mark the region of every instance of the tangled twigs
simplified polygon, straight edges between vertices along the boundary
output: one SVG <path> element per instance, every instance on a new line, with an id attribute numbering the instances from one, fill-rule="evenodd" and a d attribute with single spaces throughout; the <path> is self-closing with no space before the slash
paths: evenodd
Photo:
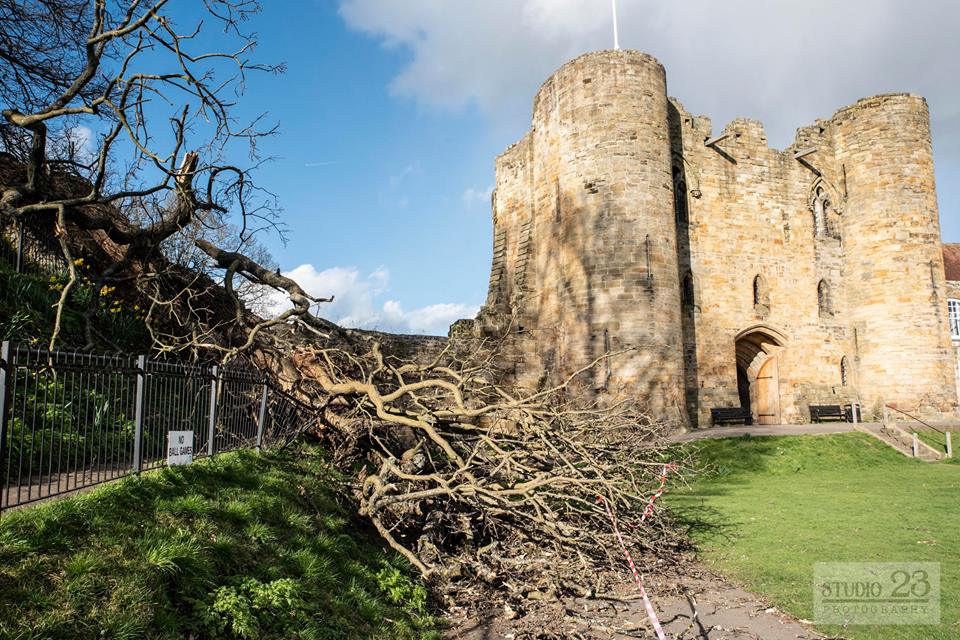
<path id="1" fill-rule="evenodd" d="M 439 582 L 474 581 L 513 595 L 597 589 L 596 568 L 617 565 L 617 546 L 593 497 L 603 493 L 617 512 L 636 557 L 656 550 L 658 557 L 669 557 L 678 543 L 668 518 L 643 521 L 640 510 L 656 488 L 665 426 L 645 416 L 642 407 L 609 389 L 597 400 L 589 383 L 591 370 L 619 354 L 608 353 L 555 387 L 526 390 L 510 387 L 498 367 L 509 364 L 508 349 L 482 342 L 452 343 L 427 359 L 402 356 L 376 340 L 319 319 L 311 311 L 327 299 L 310 294 L 251 250 L 257 230 L 282 229 L 273 195 L 255 186 L 256 142 L 275 131 L 258 116 L 244 124 L 234 107 L 250 72 L 281 70 L 249 60 L 256 39 L 240 27 L 261 8 L 257 0 L 206 0 L 188 17 L 174 12 L 168 0 L 36 0 L 37 10 L 25 11 L 22 0 L 0 0 L 0 17 L 24 36 L 0 41 L 0 93 L 0 225 L 23 224 L 56 238 L 71 276 L 58 301 L 58 318 L 70 302 L 85 305 L 85 347 L 94 348 L 95 320 L 104 291 L 118 288 L 149 332 L 155 352 L 207 360 L 243 357 L 274 373 L 287 392 L 312 409 L 337 458 L 362 465 L 355 492 L 360 511 L 415 568 Z M 262 318 L 248 310 L 249 292 L 284 300 L 275 316 Z M 233 165 L 238 143 L 253 166 Z M 51 348 L 69 337 L 53 329 Z M 79 131 L 91 132 L 85 145 L 76 144 Z M 205 36 L 212 23 L 222 36 Z"/>
<path id="2" fill-rule="evenodd" d="M 663 435 L 667 427 L 649 418 L 629 399 L 586 400 L 571 392 L 578 378 L 617 353 L 606 355 L 553 388 L 527 392 L 499 384 L 503 376 L 495 369 L 497 345 L 454 343 L 430 364 L 420 365 L 385 356 L 375 341 L 364 354 L 333 348 L 303 349 L 297 358 L 304 377 L 320 383 L 321 392 L 340 399 L 327 405 L 328 440 L 366 448 L 366 461 L 357 489 L 360 512 L 372 522 L 385 540 L 423 574 L 441 583 L 473 580 L 513 593 L 582 593 L 593 589 L 597 570 L 615 565 L 618 546 L 595 496 L 602 493 L 616 508 L 627 536 L 641 554 L 656 549 L 660 556 L 672 557 L 679 543 L 667 520 L 644 521 L 643 511 L 660 487 L 665 458 Z"/>

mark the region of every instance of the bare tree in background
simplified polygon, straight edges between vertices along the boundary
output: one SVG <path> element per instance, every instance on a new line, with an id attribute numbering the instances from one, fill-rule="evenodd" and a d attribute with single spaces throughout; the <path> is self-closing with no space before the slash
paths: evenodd
<path id="1" fill-rule="evenodd" d="M 340 459 L 361 463 L 355 496 L 360 512 L 374 524 L 386 541 L 428 577 L 485 584 L 517 597 L 533 589 L 560 592 L 592 583 L 591 569 L 617 563 L 616 546 L 598 496 L 616 508 L 627 536 L 669 557 L 679 543 L 666 521 L 644 522 L 640 517 L 665 460 L 664 425 L 647 418 L 632 401 L 613 399 L 600 403 L 578 393 L 590 366 L 556 387 L 525 391 L 502 384 L 503 345 L 479 340 L 453 341 L 428 360 L 399 356 L 377 337 L 342 329 L 313 315 L 312 308 L 321 302 L 278 271 L 256 242 L 257 232 L 279 228 L 275 198 L 254 184 L 251 173 L 258 165 L 257 142 L 274 131 L 262 117 L 240 124 L 233 112 L 249 74 L 282 70 L 250 60 L 256 37 L 243 31 L 248 18 L 261 9 L 253 0 L 166 1 L 114 0 L 0 0 L 0 98 L 4 105 L 0 127 L 0 218 L 44 225 L 54 231 L 71 273 L 58 307 L 61 312 L 78 278 L 75 257 L 88 258 L 95 287 L 123 286 L 135 291 L 147 307 L 146 323 L 158 352 L 205 353 L 224 361 L 242 354 L 275 374 L 277 383 L 312 407 L 315 418 L 303 426 L 323 438 Z M 266 318 L 249 312 L 243 297 L 266 290 L 280 290 L 290 299 L 290 309 Z M 49 344 L 58 343 L 60 313 Z"/>
<path id="2" fill-rule="evenodd" d="M 96 232 L 111 249 L 111 259 L 95 274 L 96 288 L 130 281 L 151 294 L 153 313 L 178 316 L 189 340 L 217 347 L 183 316 L 192 310 L 181 299 L 185 292 L 158 270 L 158 255 L 165 253 L 172 263 L 206 274 L 217 264 L 206 247 L 254 255 L 266 267 L 257 284 L 289 286 L 277 278 L 256 233 L 279 228 L 275 198 L 255 185 L 250 173 L 259 163 L 257 140 L 274 132 L 262 116 L 241 124 L 232 112 L 250 73 L 282 71 L 250 60 L 256 37 L 243 31 L 246 20 L 261 9 L 254 0 L 205 0 L 201 3 L 125 0 L 0 0 L 0 97 L 4 105 L 0 139 L 7 159 L 17 164 L 0 175 L 0 214 L 9 220 L 53 222 L 71 275 L 61 295 L 61 310 L 77 280 L 71 231 Z M 259 289 L 245 285 L 233 289 L 239 314 L 243 299 Z M 60 313 L 50 341 L 55 345 L 60 329 Z M 247 166 L 238 166 L 229 159 L 246 155 Z M 216 267 L 232 276 L 228 264 Z"/>

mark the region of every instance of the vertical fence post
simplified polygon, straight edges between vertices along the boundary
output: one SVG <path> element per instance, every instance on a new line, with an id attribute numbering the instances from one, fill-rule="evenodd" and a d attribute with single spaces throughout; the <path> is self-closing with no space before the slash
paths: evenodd
<path id="1" fill-rule="evenodd" d="M 3 341 L 0 347 L 0 469 L 4 468 L 3 462 L 6 454 L 6 444 L 9 409 L 11 373 L 13 370 L 11 366 L 11 342 Z M 8 468 L 5 474 L 0 475 L 0 491 L 4 491 L 0 498 L 0 513 L 7 496 L 8 482 L 10 473 Z"/>
<path id="2" fill-rule="evenodd" d="M 264 382 L 262 392 L 256 440 L 256 448 L 258 451 L 261 449 L 267 416 L 268 402 L 268 386 L 266 382 Z"/>
<path id="3" fill-rule="evenodd" d="M 144 406 L 146 379 L 146 355 L 141 355 L 137 357 L 136 366 L 135 419 L 135 425 L 133 459 L 133 472 L 138 475 L 142 469 L 142 446 L 143 438 Z"/>
<path id="4" fill-rule="evenodd" d="M 24 224 L 23 220 L 19 220 L 17 230 L 18 236 L 15 263 L 15 273 L 22 273 L 24 245 Z"/>
<path id="5" fill-rule="evenodd" d="M 912 451 L 913 457 L 918 457 L 919 453 L 918 437 L 916 432 L 913 432 L 912 437 Z"/>
<path id="6" fill-rule="evenodd" d="M 946 454 L 947 458 L 953 458 L 953 451 L 952 442 L 951 431 L 947 430 L 945 433 L 946 439 Z"/>
<path id="7" fill-rule="evenodd" d="M 212 368 L 212 375 L 209 404 L 209 420 L 208 435 L 207 452 L 209 457 L 215 456 L 215 431 L 216 421 L 219 374 L 219 367 L 215 364 Z"/>

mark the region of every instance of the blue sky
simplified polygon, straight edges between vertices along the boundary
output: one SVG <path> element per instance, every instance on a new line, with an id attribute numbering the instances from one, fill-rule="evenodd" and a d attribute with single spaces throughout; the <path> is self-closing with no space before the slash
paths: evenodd
<path id="1" fill-rule="evenodd" d="M 339 295 L 326 315 L 346 323 L 398 331 L 443 333 L 448 322 L 475 311 L 485 298 L 491 247 L 489 191 L 493 183 L 493 158 L 525 132 L 534 91 L 550 72 L 575 54 L 610 46 L 610 2 L 603 0 L 300 0 L 269 3 L 251 26 L 258 34 L 257 58 L 288 65 L 284 75 L 252 77 L 241 113 L 267 112 L 280 126 L 279 134 L 263 143 L 260 150 L 275 159 L 258 171 L 258 182 L 278 195 L 290 233 L 286 246 L 274 238 L 266 241 L 279 265 L 317 295 Z M 650 52 L 665 63 L 670 89 L 692 112 L 710 114 L 717 132 L 734 116 L 762 119 L 774 147 L 788 146 L 795 128 L 825 117 L 860 97 L 887 91 L 914 91 L 927 96 L 931 104 L 944 240 L 960 242 L 960 98 L 954 69 L 960 50 L 954 31 L 960 12 L 951 2 L 872 0 L 790 2 L 687 0 L 675 3 L 621 0 L 621 45 Z"/>
<path id="2" fill-rule="evenodd" d="M 324 308 L 334 319 L 354 324 L 417 332 L 445 331 L 445 325 L 460 315 L 473 313 L 483 301 L 489 265 L 491 227 L 487 191 L 492 183 L 492 163 L 499 144 L 473 109 L 440 112 L 424 109 L 411 100 L 390 95 L 388 85 L 410 57 L 401 51 L 386 50 L 374 40 L 347 28 L 333 2 L 281 3 L 268 7 L 255 26 L 259 36 L 258 58 L 287 63 L 284 75 L 253 77 L 243 102 L 245 110 L 267 109 L 281 127 L 279 135 L 262 143 L 260 152 L 275 158 L 256 173 L 258 182 L 278 195 L 290 233 L 285 247 L 274 237 L 266 242 L 281 267 L 292 274 L 319 295 L 337 294 L 339 301 Z M 440 315 L 438 322 L 407 322 L 396 316 L 397 304 L 408 314 L 433 306 Z"/>

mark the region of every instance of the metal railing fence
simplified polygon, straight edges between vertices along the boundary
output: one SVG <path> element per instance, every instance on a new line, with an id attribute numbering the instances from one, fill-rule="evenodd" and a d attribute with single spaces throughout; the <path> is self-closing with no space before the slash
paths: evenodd
<path id="1" fill-rule="evenodd" d="M 23 221 L 17 221 L 0 227 L 0 259 L 4 260 L 18 273 L 28 273 L 46 275 L 60 275 L 67 273 L 67 265 L 58 241 L 54 237 L 25 225 Z"/>
<path id="2" fill-rule="evenodd" d="M 278 389 L 271 388 L 263 374 L 241 365 L 222 367 L 159 361 L 142 356 L 104 355 L 57 350 L 49 351 L 3 341 L 0 356 L 0 509 L 21 505 L 166 465 L 168 431 L 192 432 L 194 457 L 291 440 L 315 421 L 313 409 Z"/>

